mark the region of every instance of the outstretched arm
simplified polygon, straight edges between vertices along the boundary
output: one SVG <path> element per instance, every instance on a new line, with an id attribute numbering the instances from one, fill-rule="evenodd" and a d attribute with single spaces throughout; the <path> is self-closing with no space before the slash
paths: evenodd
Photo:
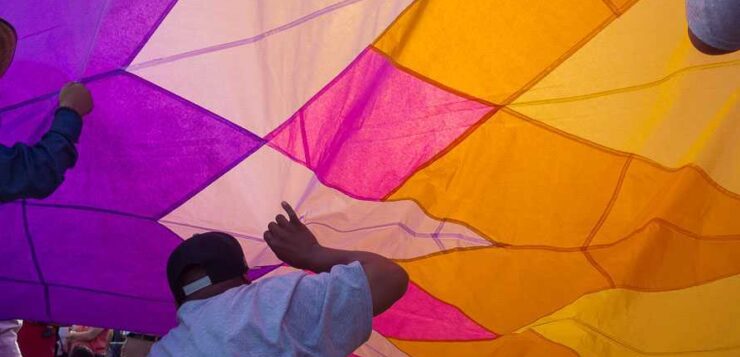
<path id="1" fill-rule="evenodd" d="M 280 259 L 293 267 L 310 270 L 318 273 L 329 271 L 334 265 L 347 264 L 357 261 L 361 264 L 366 275 L 370 288 L 374 315 L 378 315 L 387 309 L 405 294 L 408 282 L 408 275 L 398 264 L 378 254 L 362 251 L 350 251 L 327 248 L 320 245 L 313 234 L 299 219 L 290 205 L 284 202 L 283 207 L 289 216 L 278 215 L 275 222 L 271 222 L 268 226 L 268 230 L 264 234 L 265 241 Z"/>
<path id="2" fill-rule="evenodd" d="M 50 129 L 37 144 L 31 146 L 19 143 L 11 147 L 0 146 L 0 202 L 6 202 L 24 198 L 43 198 L 48 196 L 62 183 L 65 171 L 76 163 L 77 155 L 75 146 L 81 131 L 82 122 L 81 115 L 85 115 L 91 110 L 92 104 L 89 93 L 82 84 L 72 83 L 64 87 L 60 96 L 60 105 L 55 114 L 55 118 Z"/>

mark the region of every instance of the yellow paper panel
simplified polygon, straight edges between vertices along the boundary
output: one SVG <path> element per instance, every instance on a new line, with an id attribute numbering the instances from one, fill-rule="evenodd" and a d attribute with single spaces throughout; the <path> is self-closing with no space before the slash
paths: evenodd
<path id="1" fill-rule="evenodd" d="M 599 219 L 611 197 L 627 158 L 594 148 L 526 121 L 504 111 L 499 111 L 447 154 L 415 174 L 391 196 L 392 200 L 413 199 L 434 216 L 465 222 L 496 241 L 518 245 L 545 245 L 561 247 L 580 247 Z"/>
<path id="2" fill-rule="evenodd" d="M 390 339 L 392 343 L 411 356 L 444 356 L 467 357 L 490 356 L 549 357 L 578 357 L 575 352 L 567 347 L 554 343 L 531 331 L 502 336 L 492 341 L 463 341 L 459 342 L 443 341 L 409 341 Z"/>
<path id="3" fill-rule="evenodd" d="M 624 156 L 557 133 L 548 128 L 538 126 L 504 111 L 496 114 L 445 155 L 416 173 L 391 196 L 391 200 L 413 199 L 433 216 L 466 223 L 497 242 L 514 245 L 542 245 L 565 248 L 579 247 L 584 243 L 609 205 L 626 162 Z M 666 221 L 689 234 L 710 238 L 740 235 L 740 220 L 735 218 L 740 210 L 740 197 L 719 187 L 695 168 L 687 167 L 677 170 L 669 170 L 639 158 L 633 158 L 628 165 L 611 209 L 590 244 L 604 245 L 625 238 L 654 220 Z"/>
<path id="4" fill-rule="evenodd" d="M 740 234 L 732 239 L 703 239 L 689 236 L 659 221 L 654 221 L 645 228 L 613 245 L 601 247 L 595 246 L 590 247 L 589 251 L 594 260 L 610 275 L 617 287 L 645 290 L 667 290 L 689 287 L 740 273 Z"/>
<path id="5" fill-rule="evenodd" d="M 652 87 L 582 100 L 528 106 L 513 106 L 519 111 L 534 119 L 540 120 L 557 128 L 603 145 L 620 150 L 639 154 L 668 167 L 678 167 L 695 162 L 721 185 L 734 192 L 740 192 L 740 148 L 737 144 L 740 139 L 740 107 L 737 102 L 740 92 L 740 61 L 738 65 L 719 67 L 708 70 L 687 72 Z"/>
<path id="6" fill-rule="evenodd" d="M 496 103 L 502 103 L 565 56 L 614 16 L 607 5 L 601 0 L 586 0 L 575 2 L 564 0 L 541 0 L 531 1 L 509 0 L 494 1 L 480 0 L 445 0 L 433 1 L 421 0 L 416 2 L 376 41 L 375 46 L 390 56 L 399 64 L 456 90 Z"/>
<path id="7" fill-rule="evenodd" d="M 535 330 L 550 340 L 571 347 L 583 356 L 639 356 L 644 355 L 719 356 L 737 356 L 740 352 L 740 305 L 738 301 L 740 294 L 740 276 L 734 276 L 703 285 L 685 289 L 663 292 L 638 292 L 620 289 L 614 289 L 588 295 L 583 297 L 567 307 L 533 324 Z"/>
<path id="8" fill-rule="evenodd" d="M 472 318 L 497 333 L 509 333 L 547 313 L 563 307 L 585 294 L 609 288 L 609 282 L 586 258 L 580 250 L 560 251 L 549 249 L 515 248 L 508 247 L 468 250 L 436 255 L 425 258 L 402 262 L 413 280 L 433 295 L 458 307 Z M 613 245 L 589 247 L 589 253 L 616 286 L 642 290 L 657 291 L 689 287 L 740 273 L 740 236 L 726 240 L 714 240 L 696 239 L 659 224 L 655 224 Z"/>
<path id="9" fill-rule="evenodd" d="M 638 2 L 625 13 L 611 23 L 569 58 L 516 100 L 513 104 L 517 105 L 534 101 L 561 99 L 635 86 L 660 80 L 687 67 L 703 66 L 740 60 L 740 53 L 720 56 L 708 56 L 695 49 L 688 39 L 684 1 L 656 1 L 648 0 Z"/>
<path id="10" fill-rule="evenodd" d="M 740 196 L 728 192 L 714 185 L 696 169 L 689 167 L 673 171 L 661 169 L 655 165 L 635 158 L 631 162 L 620 189 L 619 195 L 597 235 L 593 239 L 591 244 L 607 244 L 625 238 L 651 221 L 658 220 L 668 222 L 694 235 L 709 238 L 721 238 L 729 236 L 740 236 L 740 221 L 737 216 L 740 211 Z"/>
<path id="11" fill-rule="evenodd" d="M 612 7 L 615 12 L 615 13 L 620 14 L 624 13 L 628 8 L 636 2 L 639 0 L 603 0 L 606 2 L 611 3 L 610 7 Z"/>
<path id="12" fill-rule="evenodd" d="M 507 334 L 557 310 L 585 294 L 608 288 L 608 283 L 593 267 L 580 251 L 568 252 L 555 252 L 546 250 L 489 248 L 481 248 L 436 255 L 421 259 L 400 263 L 409 274 L 412 281 L 437 298 L 458 307 L 472 319 L 498 334 Z"/>
<path id="13" fill-rule="evenodd" d="M 572 134 L 618 150 L 633 152 L 670 167 L 678 167 L 692 162 L 698 164 L 723 186 L 740 193 L 740 146 L 736 145 L 740 138 L 740 109 L 738 102 L 740 87 L 740 53 L 722 56 L 708 56 L 694 49 L 687 36 L 683 1 L 640 1 L 607 27 L 576 53 L 516 100 L 511 107 L 517 111 Z"/>

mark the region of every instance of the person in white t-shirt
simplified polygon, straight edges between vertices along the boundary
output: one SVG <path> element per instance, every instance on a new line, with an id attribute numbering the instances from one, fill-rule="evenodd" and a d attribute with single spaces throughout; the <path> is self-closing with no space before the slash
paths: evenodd
<path id="1" fill-rule="evenodd" d="M 299 219 L 294 211 L 286 202 L 282 204 L 289 216 L 278 215 L 264 234 L 265 241 L 280 259 L 291 266 L 316 273 L 296 272 L 281 276 L 263 279 L 253 284 L 246 279 L 247 266 L 242 249 L 235 238 L 225 233 L 213 232 L 196 235 L 180 244 L 172 253 L 167 264 L 168 280 L 178 306 L 177 314 L 178 324 L 151 348 L 150 356 L 347 356 L 370 337 L 372 317 L 386 310 L 405 293 L 409 277 L 397 263 L 371 252 L 338 250 L 321 246 L 311 232 Z"/>

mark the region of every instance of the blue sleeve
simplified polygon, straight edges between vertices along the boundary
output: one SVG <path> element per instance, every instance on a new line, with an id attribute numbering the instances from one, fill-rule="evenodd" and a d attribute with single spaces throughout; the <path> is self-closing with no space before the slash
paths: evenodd
<path id="1" fill-rule="evenodd" d="M 75 147 L 81 131 L 82 123 L 81 117 L 75 111 L 65 108 L 58 108 L 51 128 L 36 145 L 31 146 L 19 143 L 11 147 L 0 146 L 0 202 L 7 202 L 24 198 L 43 198 L 49 196 L 63 181 L 65 171 L 73 166 L 77 159 L 77 152 Z"/>

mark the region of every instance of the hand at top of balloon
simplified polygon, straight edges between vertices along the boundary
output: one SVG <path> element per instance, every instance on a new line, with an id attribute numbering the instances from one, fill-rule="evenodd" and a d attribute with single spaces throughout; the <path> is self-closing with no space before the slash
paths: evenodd
<path id="1" fill-rule="evenodd" d="M 287 203 L 283 201 L 282 206 L 288 215 L 288 218 L 281 214 L 276 217 L 275 221 L 268 223 L 268 230 L 264 232 L 264 240 L 280 260 L 292 266 L 301 269 L 310 269 L 312 260 L 318 250 L 322 249 L 316 238 L 312 233 L 300 220 L 293 208 Z"/>
<path id="2" fill-rule="evenodd" d="M 76 82 L 69 82 L 62 89 L 59 98 L 59 107 L 62 107 L 70 109 L 76 112 L 81 116 L 88 114 L 92 110 L 93 104 L 91 95 L 87 88 L 83 84 Z"/>

